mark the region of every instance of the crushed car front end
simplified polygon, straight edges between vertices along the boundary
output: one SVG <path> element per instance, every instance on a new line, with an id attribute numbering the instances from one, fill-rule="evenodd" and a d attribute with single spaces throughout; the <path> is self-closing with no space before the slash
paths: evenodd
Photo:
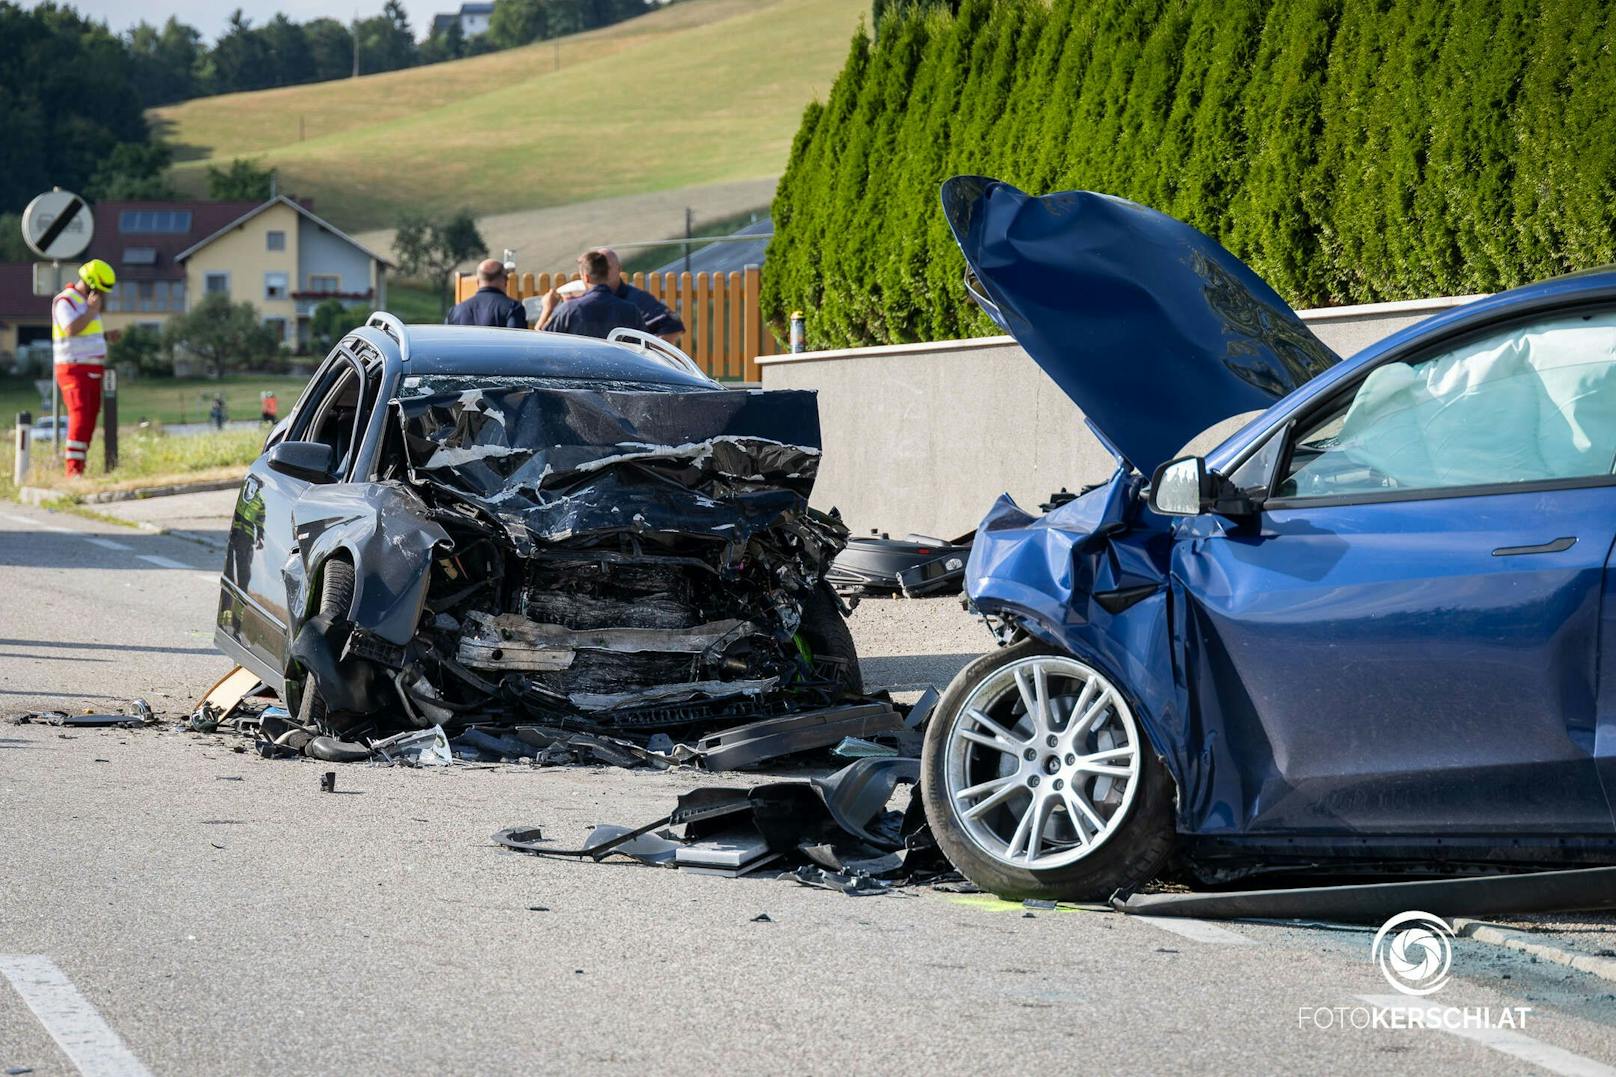
<path id="1" fill-rule="evenodd" d="M 633 356 L 607 355 L 617 365 L 592 372 L 576 361 L 547 371 L 455 350 L 466 338 L 442 331 L 413 332 L 413 354 L 368 331 L 388 373 L 376 398 L 374 428 L 349 480 L 311 485 L 289 507 L 296 551 L 285 567 L 289 641 L 283 679 L 294 714 L 314 715 L 325 732 L 367 741 L 399 729 L 537 726 L 618 734 L 700 730 L 831 708 L 860 694 L 856 653 L 824 571 L 847 540 L 841 521 L 808 507 L 820 451 L 817 406 L 813 393 L 727 390 L 701 376 L 653 379 Z M 628 351 L 627 347 L 566 340 L 569 355 Z M 332 598 L 328 580 L 352 574 L 352 591 Z M 547 334 L 521 334 L 524 348 Z"/>

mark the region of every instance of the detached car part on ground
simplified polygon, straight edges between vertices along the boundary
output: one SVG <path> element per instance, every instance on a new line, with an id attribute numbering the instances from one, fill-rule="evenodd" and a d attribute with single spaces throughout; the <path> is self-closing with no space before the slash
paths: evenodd
<path id="1" fill-rule="evenodd" d="M 827 569 L 826 578 L 838 594 L 851 597 L 886 596 L 922 597 L 959 593 L 974 533 L 949 540 L 914 534 L 895 540 L 884 534 L 876 533 L 866 537 L 852 537 Z"/>
<path id="2" fill-rule="evenodd" d="M 865 708 L 855 646 L 823 571 L 847 539 L 840 521 L 807 507 L 819 457 L 819 422 L 813 393 L 725 390 L 660 341 L 622 330 L 610 341 L 513 330 L 405 326 L 380 314 L 335 348 L 245 478 L 229 538 L 215 642 L 280 694 L 303 724 L 342 737 L 371 739 L 400 729 L 537 723 L 548 728 L 643 735 Z"/>
<path id="3" fill-rule="evenodd" d="M 1432 876 L 1616 863 L 1616 600 L 1609 563 L 1616 525 L 1616 271 L 1582 273 L 1492 296 L 1427 320 L 1340 362 L 1255 274 L 1202 233 L 1145 207 L 1086 191 L 1031 197 L 1000 181 L 961 176 L 943 185 L 943 207 L 969 265 L 972 296 L 1074 400 L 1119 464 L 1111 481 L 1037 518 L 1003 497 L 980 524 L 966 571 L 966 593 L 1009 645 L 972 663 L 949 685 L 928 726 L 921 781 L 928 815 L 941 848 L 977 884 L 1004 895 L 1104 899 L 1171 869 L 1205 885 L 1261 873 Z M 1203 459 L 1172 457 L 1215 423 L 1262 411 Z"/>

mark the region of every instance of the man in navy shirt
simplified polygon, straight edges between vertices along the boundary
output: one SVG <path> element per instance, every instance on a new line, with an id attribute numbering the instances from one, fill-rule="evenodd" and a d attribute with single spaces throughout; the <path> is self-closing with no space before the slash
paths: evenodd
<path id="1" fill-rule="evenodd" d="M 638 309 L 633 302 L 614 295 L 607 283 L 609 272 L 608 260 L 600 250 L 591 250 L 581 255 L 578 261 L 580 273 L 589 288 L 577 298 L 563 301 L 555 289 L 546 295 L 538 324 L 548 331 L 595 337 L 604 339 L 616 328 L 646 329 Z"/>
<path id="2" fill-rule="evenodd" d="M 447 324 L 471 326 L 487 326 L 526 329 L 527 325 L 524 309 L 520 301 L 510 298 L 506 293 L 506 269 L 503 263 L 495 259 L 487 259 L 479 264 L 477 272 L 479 289 L 473 296 L 453 307 L 446 320 Z"/>
<path id="3" fill-rule="evenodd" d="M 647 331 L 663 339 L 677 344 L 685 329 L 683 322 L 670 308 L 648 292 L 629 283 L 623 278 L 621 262 L 617 253 L 611 248 L 601 248 L 600 252 L 607 258 L 609 275 L 606 283 L 615 295 L 633 303 L 639 311 Z"/>

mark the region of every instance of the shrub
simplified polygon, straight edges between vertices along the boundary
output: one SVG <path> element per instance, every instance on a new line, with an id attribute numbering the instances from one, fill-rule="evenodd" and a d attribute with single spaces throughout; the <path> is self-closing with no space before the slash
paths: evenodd
<path id="1" fill-rule="evenodd" d="M 1616 85 L 1616 7 L 1559 0 L 963 0 L 947 4 L 892 0 L 880 5 L 878 39 L 861 28 L 825 100 L 808 106 L 780 183 L 762 296 L 765 316 L 779 335 L 794 308 L 807 312 L 810 345 L 832 347 L 944 338 L 994 331 L 963 292 L 963 262 L 937 206 L 937 186 L 952 173 L 984 172 L 1037 192 L 1076 187 L 1121 195 L 1169 212 L 1218 238 L 1299 307 L 1495 290 L 1616 259 L 1616 143 L 1608 137 L 1608 102 Z"/>

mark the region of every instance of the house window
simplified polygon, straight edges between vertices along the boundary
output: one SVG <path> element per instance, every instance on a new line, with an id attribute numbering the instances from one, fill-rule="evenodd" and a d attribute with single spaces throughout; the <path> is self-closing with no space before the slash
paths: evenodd
<path id="1" fill-rule="evenodd" d="M 271 230 L 266 233 L 267 250 L 272 251 L 284 251 L 286 248 L 286 232 L 278 230 Z"/>
<path id="2" fill-rule="evenodd" d="M 156 300 L 156 282 L 148 281 L 138 281 L 136 285 L 138 301 L 136 309 L 141 312 L 150 312 L 159 308 L 154 305 Z"/>
<path id="3" fill-rule="evenodd" d="M 314 293 L 327 294 L 338 293 L 341 289 L 341 279 L 339 275 L 329 274 L 311 274 L 308 279 L 309 291 Z"/>
<path id="4" fill-rule="evenodd" d="M 169 286 L 169 310 L 175 312 L 184 312 L 186 303 L 186 282 L 182 281 L 170 281 Z"/>
<path id="5" fill-rule="evenodd" d="M 121 260 L 124 265 L 135 266 L 148 266 L 155 265 L 157 260 L 157 252 L 155 248 L 147 247 L 130 247 L 124 249 Z"/>
<path id="6" fill-rule="evenodd" d="M 109 313 L 121 312 L 123 308 L 122 285 L 115 285 L 113 289 L 107 294 L 105 300 L 105 310 Z"/>
<path id="7" fill-rule="evenodd" d="M 229 295 L 230 289 L 229 272 L 210 272 L 205 275 L 205 294 L 210 295 Z"/>
<path id="8" fill-rule="evenodd" d="M 288 296 L 288 274 L 281 272 L 271 272 L 265 274 L 265 300 L 285 300 Z"/>
<path id="9" fill-rule="evenodd" d="M 276 340 L 284 343 L 286 339 L 286 334 L 287 320 L 283 318 L 266 318 L 263 323 L 266 328 L 273 334 Z"/>

